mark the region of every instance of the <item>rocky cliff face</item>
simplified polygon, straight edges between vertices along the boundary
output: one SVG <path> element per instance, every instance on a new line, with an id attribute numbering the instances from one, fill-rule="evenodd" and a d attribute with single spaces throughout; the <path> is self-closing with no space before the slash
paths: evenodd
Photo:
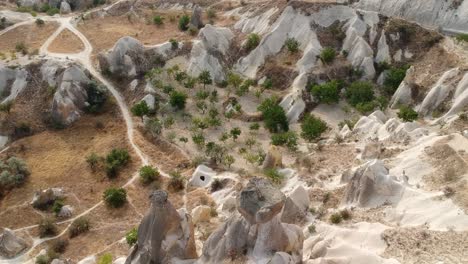
<path id="1" fill-rule="evenodd" d="M 167 192 L 159 190 L 154 192 L 150 197 L 151 201 L 151 208 L 142 220 L 138 230 L 138 240 L 125 264 L 131 264 L 162 263 L 171 263 L 175 259 L 194 259 L 198 257 L 195 249 L 194 230 L 190 215 L 183 209 L 177 211 L 168 199 Z"/>

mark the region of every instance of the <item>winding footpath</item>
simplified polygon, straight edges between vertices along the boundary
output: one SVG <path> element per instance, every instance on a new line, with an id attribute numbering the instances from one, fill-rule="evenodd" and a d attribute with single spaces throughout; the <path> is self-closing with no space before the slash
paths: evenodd
<path id="1" fill-rule="evenodd" d="M 100 72 L 96 70 L 92 64 L 91 59 L 93 48 L 91 44 L 88 40 L 71 22 L 76 18 L 72 16 L 64 17 L 59 16 L 53 17 L 47 17 L 37 17 L 44 20 L 56 22 L 60 25 L 55 32 L 46 40 L 39 50 L 39 55 L 43 56 L 47 59 L 52 59 L 77 62 L 83 66 L 97 80 L 107 87 L 112 96 L 114 97 L 121 112 L 127 128 L 127 138 L 133 150 L 141 161 L 142 166 L 150 164 L 150 160 L 137 145 L 134 140 L 134 123 L 124 99 L 117 90 L 115 86 L 104 78 Z M 54 237 L 42 238 L 33 238 L 33 243 L 31 247 L 20 255 L 12 259 L 0 259 L 0 264 L 9 264 L 34 263 L 34 258 L 31 254 L 35 248 L 45 242 L 65 235 L 73 221 L 78 218 L 88 214 L 98 207 L 103 204 L 102 200 L 93 206 L 72 218 L 55 223 L 59 225 L 64 224 L 68 224 L 61 233 Z M 83 42 L 85 49 L 77 53 L 57 53 L 49 52 L 48 48 L 53 41 L 59 36 L 62 31 L 67 29 L 75 35 Z M 35 19 L 22 22 L 14 25 L 0 32 L 0 36 L 11 30 L 20 26 L 34 23 Z M 132 184 L 138 177 L 138 172 L 135 172 L 131 179 L 128 180 L 122 187 L 127 187 Z M 37 225 L 31 225 L 14 230 L 15 232 L 22 231 L 27 231 L 37 227 Z M 171 177 L 167 173 L 160 170 L 161 177 Z M 186 200 L 186 193 L 184 193 L 184 204 Z M 7 146 L 2 152 L 8 149 Z M 114 5 L 120 2 L 119 0 Z"/>

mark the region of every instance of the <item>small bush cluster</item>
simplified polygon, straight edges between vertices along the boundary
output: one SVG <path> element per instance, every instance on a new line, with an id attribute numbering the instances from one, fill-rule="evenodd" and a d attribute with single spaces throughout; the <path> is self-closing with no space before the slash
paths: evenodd
<path id="1" fill-rule="evenodd" d="M 15 48 L 16 52 L 19 52 L 23 54 L 24 55 L 28 54 L 28 49 L 25 43 L 23 42 L 18 42 L 20 43 L 16 43 Z"/>
<path id="2" fill-rule="evenodd" d="M 388 95 L 393 95 L 402 82 L 406 76 L 406 73 L 409 67 L 405 66 L 400 68 L 394 67 L 390 68 L 388 71 L 384 80 L 384 86 L 385 90 Z"/>
<path id="3" fill-rule="evenodd" d="M 112 254 L 108 253 L 106 253 L 102 255 L 98 260 L 97 264 L 112 264 L 113 257 Z"/>
<path id="4" fill-rule="evenodd" d="M 336 56 L 336 52 L 333 48 L 327 47 L 321 50 L 320 58 L 324 63 L 328 64 L 334 61 L 334 60 Z"/>
<path id="5" fill-rule="evenodd" d="M 59 253 L 63 253 L 65 252 L 67 247 L 68 247 L 69 242 L 67 239 L 59 238 L 55 240 L 54 240 L 51 245 L 51 249 L 56 252 Z"/>
<path id="6" fill-rule="evenodd" d="M 95 114 L 101 112 L 107 100 L 107 96 L 106 91 L 104 87 L 100 86 L 95 82 L 94 81 L 87 84 L 86 89 L 88 97 L 88 101 L 87 99 L 88 104 L 86 108 L 87 112 Z"/>
<path id="7" fill-rule="evenodd" d="M 191 18 L 187 15 L 184 15 L 180 17 L 179 21 L 178 26 L 181 31 L 187 31 L 189 27 L 190 19 Z"/>
<path id="8" fill-rule="evenodd" d="M 170 97 L 169 102 L 171 106 L 178 110 L 183 110 L 185 107 L 187 98 L 187 94 L 183 93 L 185 92 L 173 91 L 170 95 Z"/>
<path id="9" fill-rule="evenodd" d="M 106 156 L 105 161 L 106 172 L 108 176 L 108 177 L 112 178 L 118 175 L 119 170 L 123 167 L 128 164 L 130 160 L 130 156 L 127 150 L 125 149 L 114 149 Z"/>
<path id="10" fill-rule="evenodd" d="M 406 122 L 411 122 L 417 119 L 418 118 L 418 114 L 415 110 L 408 106 L 402 106 L 399 108 L 398 117 L 401 119 Z"/>
<path id="11" fill-rule="evenodd" d="M 247 40 L 245 44 L 245 49 L 249 51 L 253 50 L 254 49 L 259 45 L 260 41 L 260 37 L 259 35 L 255 33 L 252 33 L 248 35 Z"/>
<path id="12" fill-rule="evenodd" d="M 107 205 L 114 208 L 119 208 L 123 206 L 127 201 L 127 197 L 126 190 L 122 188 L 108 188 L 110 189 L 106 189 L 104 193 L 103 198 Z"/>
<path id="13" fill-rule="evenodd" d="M 314 97 L 321 103 L 331 104 L 336 103 L 338 103 L 340 95 L 340 90 L 341 86 L 339 82 L 335 80 L 322 84 L 318 85 L 313 85 L 311 88 L 311 92 Z"/>
<path id="14" fill-rule="evenodd" d="M 267 169 L 264 171 L 264 175 L 274 183 L 277 184 L 281 184 L 284 178 L 284 176 L 275 169 Z"/>
<path id="15" fill-rule="evenodd" d="M 319 118 L 312 115 L 306 115 L 303 119 L 301 125 L 301 131 L 302 129 L 301 135 L 305 140 L 309 141 L 313 141 L 319 139 L 322 133 L 323 133 L 328 129 L 327 125 L 324 121 Z"/>
<path id="16" fill-rule="evenodd" d="M 70 238 L 72 238 L 89 231 L 90 227 L 90 223 L 88 219 L 84 217 L 80 217 L 73 221 L 69 229 L 69 234 Z"/>
<path id="17" fill-rule="evenodd" d="M 146 101 L 143 100 L 133 105 L 131 109 L 130 110 L 134 116 L 140 117 L 143 121 L 143 118 L 144 116 L 149 114 L 150 113 L 150 109 L 146 102 Z"/>
<path id="18" fill-rule="evenodd" d="M 284 110 L 278 103 L 278 99 L 274 97 L 263 100 L 264 101 L 258 106 L 258 110 L 263 113 L 262 114 L 264 121 L 265 128 L 267 128 L 271 133 L 287 132 L 289 129 L 289 124 Z"/>
<path id="19" fill-rule="evenodd" d="M 139 171 L 140 178 L 143 184 L 149 184 L 158 179 L 160 175 L 158 170 L 155 168 L 149 165 L 147 165 L 142 167 L 141 167 Z"/>
<path id="20" fill-rule="evenodd" d="M 164 18 L 159 15 L 157 15 L 153 17 L 153 23 L 158 26 L 160 26 L 164 24 Z"/>
<path id="21" fill-rule="evenodd" d="M 289 148 L 287 149 L 293 150 L 293 151 L 297 149 L 297 142 L 298 138 L 297 134 L 293 131 L 287 131 L 289 132 L 277 133 L 272 135 L 271 138 L 271 144 L 275 145 L 276 146 L 285 146 Z"/>
<path id="22" fill-rule="evenodd" d="M 46 218 L 41 220 L 38 226 L 39 231 L 39 235 L 41 238 L 46 237 L 53 236 L 57 234 L 57 228 L 55 224 L 52 219 Z"/>
<path id="23" fill-rule="evenodd" d="M 456 37 L 457 40 L 463 42 L 468 42 L 468 34 L 458 34 Z"/>
<path id="24" fill-rule="evenodd" d="M 170 178 L 168 186 L 174 191 L 180 191 L 184 189 L 185 187 L 184 183 L 184 179 L 181 174 L 177 171 L 174 171 L 170 173 Z"/>
<path id="25" fill-rule="evenodd" d="M 23 183 L 30 174 L 28 167 L 25 162 L 21 159 L 15 157 L 11 157 L 6 160 L 0 160 L 0 195 L 4 191 L 6 191 L 19 186 Z"/>
<path id="26" fill-rule="evenodd" d="M 138 237 L 138 231 L 136 227 L 127 232 L 127 233 L 125 237 L 126 239 L 126 241 L 129 246 L 133 246 L 137 241 Z"/>
<path id="27" fill-rule="evenodd" d="M 287 38 L 285 42 L 285 45 L 289 52 L 294 53 L 298 52 L 299 50 L 299 43 L 296 39 L 292 38 Z"/>

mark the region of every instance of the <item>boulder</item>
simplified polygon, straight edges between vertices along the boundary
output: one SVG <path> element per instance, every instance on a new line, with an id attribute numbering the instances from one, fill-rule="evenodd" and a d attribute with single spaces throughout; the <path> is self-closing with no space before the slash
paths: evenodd
<path id="1" fill-rule="evenodd" d="M 27 243 L 21 238 L 15 235 L 12 230 L 5 228 L 1 234 L 0 235 L 0 257 L 7 258 L 13 258 L 27 248 Z"/>
<path id="2" fill-rule="evenodd" d="M 281 213 L 281 222 L 286 223 L 294 224 L 298 224 L 305 220 L 309 206 L 310 201 L 308 192 L 301 186 L 297 186 L 290 195 L 286 198 L 285 204 Z"/>
<path id="3" fill-rule="evenodd" d="M 265 223 L 269 221 L 280 212 L 284 204 L 285 196 L 281 191 L 273 186 L 268 180 L 261 178 L 252 178 L 238 196 L 238 210 L 245 219 L 251 224 L 258 224 Z"/>
<path id="4" fill-rule="evenodd" d="M 205 243 L 203 248 L 202 255 L 198 263 L 210 264 L 213 263 L 222 263 L 228 259 L 234 260 L 247 254 L 256 263 L 271 263 L 272 260 L 279 261 L 274 263 L 283 263 L 279 260 L 292 260 L 284 263 L 298 263 L 302 260 L 302 250 L 303 236 L 301 228 L 295 225 L 281 223 L 279 214 L 283 206 L 285 198 L 283 193 L 274 187 L 268 180 L 261 178 L 253 178 L 249 182 L 241 191 L 237 198 L 237 209 L 239 213 L 233 213 L 222 226 L 212 233 Z"/>
<path id="5" fill-rule="evenodd" d="M 59 199 L 64 197 L 64 193 L 62 189 L 58 188 L 49 188 L 35 193 L 33 199 L 31 203 L 34 208 L 43 209 L 47 208 L 49 205 L 53 204 L 55 200 Z"/>
<path id="6" fill-rule="evenodd" d="M 152 193 L 150 197 L 151 201 L 151 208 L 142 220 L 138 230 L 138 240 L 125 264 L 156 263 L 171 263 L 173 259 L 193 259 L 197 258 L 194 236 L 194 228 L 189 214 L 183 210 L 177 211 L 168 199 L 168 195 L 165 191 L 159 190 Z"/>
<path id="7" fill-rule="evenodd" d="M 201 206 L 198 206 L 193 209 L 191 214 L 192 216 L 193 223 L 196 224 L 199 222 L 206 222 L 210 220 L 211 216 L 211 209 L 209 206 L 203 205 L 199 205 Z"/>
<path id="8" fill-rule="evenodd" d="M 202 164 L 197 167 L 192 175 L 191 179 L 190 179 L 188 184 L 191 186 L 198 187 L 204 187 L 209 186 L 214 176 L 215 177 L 216 176 L 216 172 L 210 168 L 205 165 Z"/>
<path id="9" fill-rule="evenodd" d="M 202 28 L 204 25 L 202 19 L 202 9 L 199 5 L 195 5 L 195 6 L 193 9 L 190 22 L 190 25 L 198 29 Z"/>
<path id="10" fill-rule="evenodd" d="M 93 256 L 89 256 L 79 261 L 77 264 L 96 264 L 96 256 L 92 255 Z"/>
<path id="11" fill-rule="evenodd" d="M 2 103 L 14 100 L 26 87 L 28 83 L 29 73 L 25 69 L 21 68 L 11 69 L 0 64 L 0 102 Z M 7 95 L 4 97 L 5 93 Z"/>
<path id="12" fill-rule="evenodd" d="M 150 110 L 155 110 L 156 101 L 155 97 L 151 94 L 148 94 L 144 97 L 143 97 L 141 101 L 145 101 L 147 105 Z"/>
<path id="13" fill-rule="evenodd" d="M 67 14 L 71 13 L 71 8 L 68 2 L 64 1 L 62 3 L 61 1 L 60 8 L 60 13 L 63 14 Z"/>
<path id="14" fill-rule="evenodd" d="M 278 146 L 270 145 L 268 152 L 262 165 L 263 167 L 263 169 L 268 169 L 282 167 L 282 155 Z"/>
<path id="15" fill-rule="evenodd" d="M 63 218 L 70 218 L 73 214 L 74 209 L 73 207 L 69 205 L 64 205 L 66 206 L 63 206 L 57 216 Z"/>
<path id="16" fill-rule="evenodd" d="M 361 159 L 365 160 L 378 159 L 380 156 L 383 150 L 383 145 L 381 142 L 375 141 L 371 141 L 366 144 L 362 152 L 361 153 Z"/>
<path id="17" fill-rule="evenodd" d="M 390 176 L 382 161 L 378 160 L 372 160 L 343 175 L 342 182 L 347 183 L 347 184 L 344 196 L 344 203 L 356 205 L 362 207 L 377 207 L 386 204 L 394 204 L 399 201 L 403 193 L 404 189 L 403 185 L 394 177 Z"/>

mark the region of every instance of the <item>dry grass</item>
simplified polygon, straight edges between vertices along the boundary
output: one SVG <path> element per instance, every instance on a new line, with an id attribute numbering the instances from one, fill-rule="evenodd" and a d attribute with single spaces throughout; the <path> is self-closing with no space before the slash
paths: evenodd
<path id="1" fill-rule="evenodd" d="M 77 36 L 67 29 L 66 29 L 60 33 L 57 37 L 51 44 L 48 49 L 50 52 L 61 53 L 77 53 L 83 50 L 84 49 L 84 45 L 80 39 Z"/>
<path id="2" fill-rule="evenodd" d="M 43 26 L 39 26 L 35 24 L 25 25 L 20 26 L 0 36 L 0 52 L 5 53 L 15 50 L 15 47 L 17 43 L 23 42 L 29 50 L 31 52 L 39 48 L 45 41 L 58 27 L 57 23 L 53 22 L 46 22 Z"/>

